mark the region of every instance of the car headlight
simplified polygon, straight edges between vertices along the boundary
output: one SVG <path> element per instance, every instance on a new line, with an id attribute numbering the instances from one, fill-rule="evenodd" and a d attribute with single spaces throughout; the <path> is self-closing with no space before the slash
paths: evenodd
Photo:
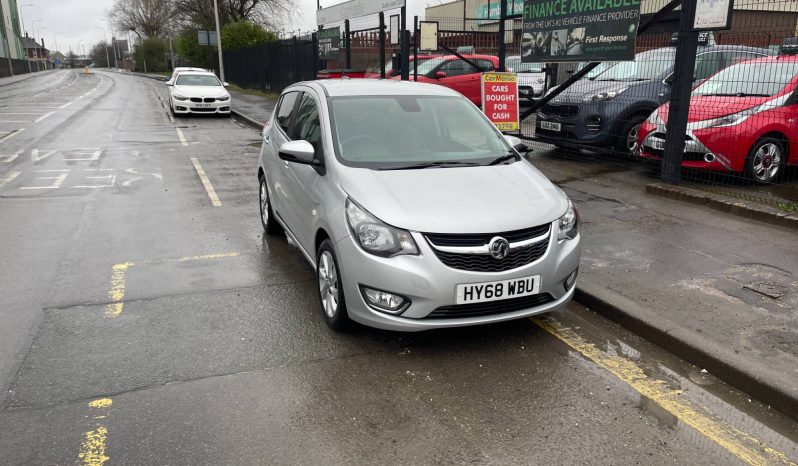
<path id="1" fill-rule="evenodd" d="M 653 124 L 657 125 L 661 125 L 667 123 L 660 117 L 659 113 L 659 109 L 655 109 L 647 119 L 647 122 Z"/>
<path id="2" fill-rule="evenodd" d="M 577 236 L 578 230 L 579 217 L 578 212 L 572 202 L 569 199 L 568 208 L 565 214 L 560 217 L 558 223 L 558 240 L 571 239 Z"/>
<path id="3" fill-rule="evenodd" d="M 707 127 L 724 127 L 737 125 L 742 123 L 750 117 L 758 112 L 761 106 L 757 106 L 737 113 L 724 116 L 704 122 Z"/>
<path id="4" fill-rule="evenodd" d="M 188 100 L 188 97 L 183 96 L 179 95 L 175 95 L 172 97 L 176 100 L 180 101 L 184 101 Z"/>
<path id="5" fill-rule="evenodd" d="M 619 95 L 627 89 L 627 87 L 619 89 L 597 93 L 588 96 L 583 99 L 584 102 L 597 102 L 610 100 L 614 98 Z"/>
<path id="6" fill-rule="evenodd" d="M 218 97 L 217 100 L 220 101 L 226 101 L 230 100 L 230 96 L 228 95 L 220 97 Z"/>
<path id="7" fill-rule="evenodd" d="M 393 227 L 383 222 L 348 198 L 345 206 L 347 222 L 350 230 L 357 243 L 367 252 L 382 257 L 391 257 L 399 255 L 419 255 L 419 250 L 409 231 Z"/>

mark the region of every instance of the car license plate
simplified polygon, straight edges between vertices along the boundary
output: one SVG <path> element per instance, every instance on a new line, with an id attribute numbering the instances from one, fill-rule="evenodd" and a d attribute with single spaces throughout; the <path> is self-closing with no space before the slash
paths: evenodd
<path id="1" fill-rule="evenodd" d="M 652 139 L 650 142 L 652 149 L 657 150 L 664 150 L 665 141 L 664 140 L 656 139 Z"/>
<path id="2" fill-rule="evenodd" d="M 195 106 L 193 107 L 202 108 L 210 108 L 211 106 L 211 104 L 207 103 L 198 103 L 193 105 Z"/>
<path id="3" fill-rule="evenodd" d="M 456 285 L 456 304 L 463 304 L 487 302 L 507 299 L 538 294 L 540 289 L 540 275 L 512 279 L 490 282 L 463 284 Z"/>
<path id="4" fill-rule="evenodd" d="M 561 124 L 556 122 L 545 121 L 541 121 L 540 124 L 541 129 L 553 131 L 557 131 L 557 132 L 561 131 Z"/>

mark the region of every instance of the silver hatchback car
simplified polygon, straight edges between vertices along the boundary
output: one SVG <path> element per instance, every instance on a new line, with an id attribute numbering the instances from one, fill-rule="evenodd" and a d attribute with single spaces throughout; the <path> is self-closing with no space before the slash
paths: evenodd
<path id="1" fill-rule="evenodd" d="M 261 221 L 267 234 L 286 234 L 316 271 L 322 313 L 329 327 L 340 330 L 353 321 L 383 329 L 413 331 L 488 323 L 520 318 L 563 308 L 573 296 L 581 253 L 577 211 L 564 193 L 529 163 L 471 102 L 456 92 L 438 85 L 393 81 L 343 79 L 297 83 L 284 90 L 270 121 L 264 127 L 259 169 Z"/>

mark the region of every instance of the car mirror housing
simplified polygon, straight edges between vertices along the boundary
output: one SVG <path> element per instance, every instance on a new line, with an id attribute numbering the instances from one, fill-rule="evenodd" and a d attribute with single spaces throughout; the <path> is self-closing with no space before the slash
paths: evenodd
<path id="1" fill-rule="evenodd" d="M 171 80 L 169 80 L 165 82 L 165 85 L 168 86 L 173 86 L 173 81 Z"/>
<path id="2" fill-rule="evenodd" d="M 322 165 L 320 161 L 316 160 L 315 155 L 315 150 L 312 144 L 304 140 L 297 140 L 293 141 L 289 141 L 282 144 L 279 149 L 279 157 L 284 160 L 291 162 L 300 164 L 317 166 Z"/>
<path id="3" fill-rule="evenodd" d="M 503 135 L 507 143 L 511 145 L 511 147 L 520 153 L 524 154 L 525 153 L 530 152 L 530 148 L 519 138 L 515 136 L 509 135 Z"/>
<path id="4" fill-rule="evenodd" d="M 435 78 L 437 79 L 446 78 L 447 76 L 447 74 L 445 72 L 441 71 L 437 71 L 435 74 Z"/>
<path id="5" fill-rule="evenodd" d="M 228 88 L 230 84 L 227 82 L 223 82 L 223 86 L 226 88 L 227 86 Z"/>

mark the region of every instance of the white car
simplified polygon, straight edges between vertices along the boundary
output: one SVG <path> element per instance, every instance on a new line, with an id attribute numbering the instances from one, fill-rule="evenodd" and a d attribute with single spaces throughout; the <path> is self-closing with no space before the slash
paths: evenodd
<path id="1" fill-rule="evenodd" d="M 523 63 L 520 56 L 508 56 L 506 59 L 506 67 L 508 71 L 517 73 L 518 77 L 518 87 L 519 97 L 530 100 L 542 96 L 545 91 L 545 75 L 544 68 L 545 64 L 541 63 Z"/>
<path id="2" fill-rule="evenodd" d="M 209 72 L 209 70 L 200 68 L 190 67 L 177 67 L 173 69 L 173 72 L 169 80 L 170 81 L 174 81 L 178 74 L 182 72 L 192 71 L 201 72 Z"/>
<path id="3" fill-rule="evenodd" d="M 195 113 L 210 113 L 230 115 L 231 111 L 231 97 L 225 88 L 229 83 L 223 83 L 211 72 L 190 72 L 186 71 L 178 74 L 174 81 L 170 80 L 165 83 L 170 88 L 170 107 L 173 115 Z"/>

